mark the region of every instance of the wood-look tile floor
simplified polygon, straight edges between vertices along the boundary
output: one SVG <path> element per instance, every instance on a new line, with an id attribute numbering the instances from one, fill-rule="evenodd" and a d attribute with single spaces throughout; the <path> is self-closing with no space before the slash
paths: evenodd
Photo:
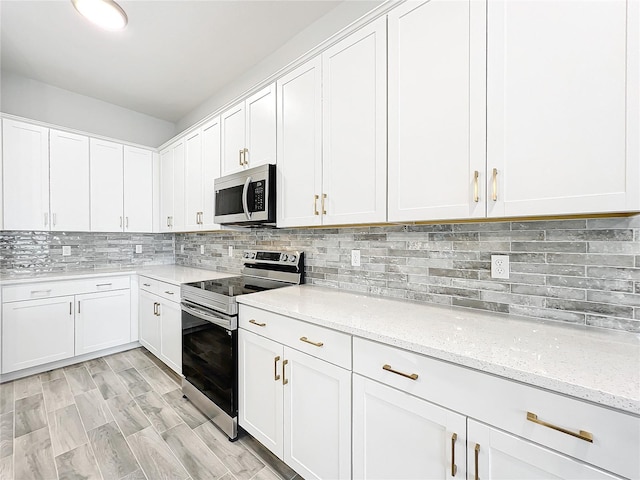
<path id="1" fill-rule="evenodd" d="M 7 480 L 91 479 L 104 480 L 218 479 L 223 480 L 300 480 L 298 475 L 247 434 L 233 443 L 187 400 L 182 397 L 178 377 L 142 347 L 0 385 L 0 480 Z"/>

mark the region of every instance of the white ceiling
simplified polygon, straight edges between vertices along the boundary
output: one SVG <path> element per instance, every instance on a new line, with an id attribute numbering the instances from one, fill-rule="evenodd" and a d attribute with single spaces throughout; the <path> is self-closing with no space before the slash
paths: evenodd
<path id="1" fill-rule="evenodd" d="M 338 5 L 341 1 L 288 1 L 264 0 L 260 1 L 122 0 L 118 2 L 127 12 L 129 23 L 124 31 L 114 33 L 97 29 L 76 12 L 69 0 L 1 0 L 0 5 L 1 69 L 172 122 L 177 121 L 221 88 L 280 47 L 302 30 Z"/>

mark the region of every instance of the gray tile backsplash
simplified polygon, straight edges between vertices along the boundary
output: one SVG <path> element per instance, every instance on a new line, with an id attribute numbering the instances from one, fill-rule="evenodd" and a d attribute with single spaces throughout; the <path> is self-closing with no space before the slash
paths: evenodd
<path id="1" fill-rule="evenodd" d="M 494 311 L 640 333 L 640 216 L 626 217 L 558 220 L 335 228 L 225 230 L 216 232 L 173 234 L 112 234 L 88 233 L 0 232 L 0 273 L 21 273 L 67 271 L 77 269 L 174 263 L 235 273 L 240 272 L 242 250 L 249 248 L 305 250 L 307 283 L 410 300 Z M 510 254 L 510 279 L 500 280 L 490 278 L 490 256 L 495 253 Z M 350 267 L 351 249 L 361 250 L 361 267 Z M 62 245 L 71 245 L 71 256 L 62 256 Z M 143 245 L 143 254 L 135 254 L 135 244 Z M 233 257 L 228 256 L 228 246 L 234 247 Z M 206 252 L 200 255 L 200 245 Z"/>
<path id="2" fill-rule="evenodd" d="M 0 273 L 5 274 L 27 275 L 31 273 L 60 272 L 94 268 L 114 268 L 125 266 L 156 264 L 169 264 L 174 262 L 174 240 L 172 235 L 152 234 L 108 233 L 40 232 L 0 231 Z M 62 246 L 71 246 L 71 256 L 62 256 Z M 135 245 L 142 245 L 142 253 L 135 254 Z"/>

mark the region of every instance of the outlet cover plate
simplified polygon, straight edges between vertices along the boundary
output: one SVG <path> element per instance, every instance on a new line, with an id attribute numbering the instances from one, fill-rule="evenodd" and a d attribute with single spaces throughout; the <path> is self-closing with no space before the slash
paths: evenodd
<path id="1" fill-rule="evenodd" d="M 142 252 L 142 245 L 136 245 L 135 248 L 135 253 L 137 254 L 141 254 Z"/>
<path id="2" fill-rule="evenodd" d="M 200 245 L 200 254 L 204 254 L 204 245 Z"/>
<path id="3" fill-rule="evenodd" d="M 184 248 L 184 244 L 180 245 L 180 253 L 183 254 L 184 254 L 185 249 Z"/>
<path id="4" fill-rule="evenodd" d="M 70 256 L 71 254 L 71 247 L 69 246 L 62 246 L 62 255 L 65 256 Z"/>
<path id="5" fill-rule="evenodd" d="M 228 249 L 228 255 L 229 257 L 233 257 L 233 252 L 234 248 L 233 246 L 229 246 Z"/>
<path id="6" fill-rule="evenodd" d="M 352 250 L 351 253 L 351 266 L 353 266 L 357 267 L 361 265 L 360 256 L 360 250 Z"/>
<path id="7" fill-rule="evenodd" d="M 509 279 L 509 272 L 510 268 L 509 263 L 509 255 L 491 255 L 491 277 L 498 279 Z"/>

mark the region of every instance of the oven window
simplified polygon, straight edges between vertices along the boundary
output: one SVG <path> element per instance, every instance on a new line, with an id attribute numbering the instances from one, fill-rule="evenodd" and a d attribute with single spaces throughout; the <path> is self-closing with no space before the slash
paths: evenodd
<path id="1" fill-rule="evenodd" d="M 182 311 L 182 335 L 183 345 L 182 372 L 186 379 L 220 408 L 232 417 L 237 415 L 237 330 L 230 331 Z"/>

